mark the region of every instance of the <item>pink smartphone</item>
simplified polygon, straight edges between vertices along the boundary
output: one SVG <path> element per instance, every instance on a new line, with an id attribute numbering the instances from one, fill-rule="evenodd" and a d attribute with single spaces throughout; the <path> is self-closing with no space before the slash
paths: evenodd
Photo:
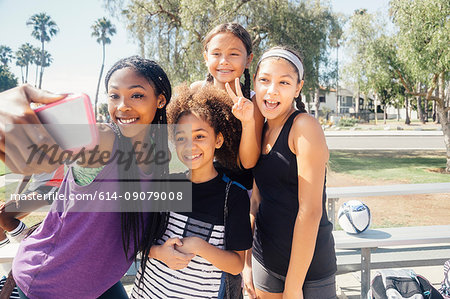
<path id="1" fill-rule="evenodd" d="M 47 130 L 61 147 L 65 150 L 71 150 L 76 151 L 83 148 L 90 149 L 94 147 L 98 142 L 98 133 L 93 109 L 89 98 L 86 94 L 81 93 L 77 94 L 70 94 L 65 98 L 59 101 L 53 103 L 38 107 L 34 111 Z"/>

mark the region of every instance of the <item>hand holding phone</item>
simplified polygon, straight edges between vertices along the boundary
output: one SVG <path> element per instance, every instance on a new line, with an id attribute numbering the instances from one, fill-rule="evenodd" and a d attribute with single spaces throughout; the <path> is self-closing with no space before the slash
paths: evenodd
<path id="1" fill-rule="evenodd" d="M 46 129 L 52 136 L 62 149 L 76 151 L 83 148 L 90 149 L 94 147 L 98 142 L 98 133 L 94 114 L 89 97 L 86 94 L 81 93 L 77 94 L 70 94 L 65 98 L 56 102 L 39 107 L 34 110 L 40 121 L 44 124 Z"/>

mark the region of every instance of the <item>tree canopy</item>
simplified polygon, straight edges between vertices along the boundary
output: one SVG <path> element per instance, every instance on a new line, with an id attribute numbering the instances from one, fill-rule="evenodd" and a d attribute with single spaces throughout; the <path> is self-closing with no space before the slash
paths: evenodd
<path id="1" fill-rule="evenodd" d="M 0 45 L 0 62 L 4 65 L 6 66 L 8 63 L 12 61 L 13 57 L 13 53 L 10 47 L 4 45 Z"/>
<path id="2" fill-rule="evenodd" d="M 443 0 L 391 0 L 390 5 L 390 15 L 397 31 L 389 35 L 375 21 L 375 16 L 363 11 L 356 11 L 352 17 L 350 29 L 346 33 L 348 42 L 354 49 L 352 62 L 346 70 L 361 89 L 367 92 L 377 95 L 384 105 L 388 104 L 394 100 L 396 104 L 404 100 L 404 105 L 408 109 L 408 96 L 415 96 L 436 101 L 436 108 L 444 135 L 444 139 L 447 149 L 447 171 L 450 172 L 450 126 L 448 85 L 450 61 L 450 53 L 449 49 L 450 39 L 450 18 L 450 2 Z M 420 106 L 420 98 L 418 98 L 416 106 Z M 426 90 L 417 87 L 427 86 Z"/>
<path id="3" fill-rule="evenodd" d="M 1 92 L 14 87 L 18 85 L 17 79 L 10 71 L 8 67 L 4 65 L 0 65 L 0 92 Z"/>
<path id="4" fill-rule="evenodd" d="M 208 31 L 218 24 L 233 21 L 241 23 L 249 32 L 253 40 L 253 53 L 257 59 L 264 50 L 276 45 L 284 45 L 292 47 L 303 54 L 306 73 L 304 92 L 312 92 L 321 83 L 326 85 L 331 77 L 335 74 L 329 70 L 328 52 L 337 36 L 342 33 L 338 19 L 329 6 L 322 5 L 320 1 L 241 0 L 215 1 L 192 0 L 155 1 L 147 0 L 105 0 L 106 5 L 113 14 L 125 20 L 128 29 L 137 41 L 140 47 L 141 55 L 157 59 L 168 73 L 175 84 L 185 81 L 192 82 L 205 78 L 207 74 L 202 55 L 203 49 L 202 42 Z"/>

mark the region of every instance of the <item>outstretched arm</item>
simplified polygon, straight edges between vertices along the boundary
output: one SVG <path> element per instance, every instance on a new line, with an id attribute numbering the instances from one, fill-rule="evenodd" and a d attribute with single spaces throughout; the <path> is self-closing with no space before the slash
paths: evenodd
<path id="1" fill-rule="evenodd" d="M 28 161 L 32 151 L 31 146 L 36 145 L 55 144 L 54 140 L 47 132 L 30 106 L 31 102 L 46 104 L 51 103 L 64 98 L 67 95 L 59 95 L 35 88 L 30 85 L 26 84 L 0 93 L 0 159 L 15 173 L 27 174 L 47 172 L 53 171 L 58 165 L 52 165 L 48 163 L 48 155 L 39 163 L 35 161 Z M 36 124 L 33 126 L 22 126 L 27 124 Z M 8 137 L 8 143 L 5 142 Z"/>
<path id="2" fill-rule="evenodd" d="M 244 255 L 245 251 L 223 250 L 210 244 L 201 238 L 195 237 L 182 238 L 183 246 L 181 247 L 176 246 L 176 249 L 184 253 L 191 252 L 207 260 L 216 267 L 223 271 L 236 275 L 242 271 L 244 263 Z"/>
<path id="3" fill-rule="evenodd" d="M 295 120 L 289 136 L 289 145 L 292 151 L 296 154 L 298 171 L 298 192 L 299 208 L 295 223 L 292 243 L 290 260 L 284 288 L 283 298 L 303 298 L 302 289 L 306 274 L 313 257 L 320 220 L 322 216 L 322 197 L 326 163 L 327 163 L 329 156 L 328 150 L 323 132 L 319 123 L 311 116 L 304 114 L 300 114 Z"/>
<path id="4" fill-rule="evenodd" d="M 63 160 L 54 157 L 61 157 L 63 151 L 60 147 L 55 148 L 52 146 L 57 144 L 41 123 L 34 111 L 30 106 L 31 102 L 42 104 L 48 104 L 65 98 L 66 94 L 60 95 L 37 89 L 27 84 L 0 93 L 0 159 L 15 173 L 19 173 L 27 175 L 37 173 L 50 173 L 58 167 Z M 98 156 L 105 151 L 111 151 L 114 140 L 114 134 L 108 126 L 104 125 L 98 125 L 99 139 L 96 153 L 92 158 L 90 153 L 85 160 L 81 158 L 77 161 L 79 165 L 86 167 L 99 167 L 105 164 L 93 164 L 87 161 L 99 161 Z M 78 155 L 78 151 L 73 151 L 74 156 Z"/>

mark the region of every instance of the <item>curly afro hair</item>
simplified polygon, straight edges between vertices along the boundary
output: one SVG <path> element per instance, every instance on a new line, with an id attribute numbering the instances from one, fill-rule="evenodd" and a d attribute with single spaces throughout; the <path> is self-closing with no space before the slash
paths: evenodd
<path id="1" fill-rule="evenodd" d="M 167 118 L 169 124 L 176 124 L 182 116 L 190 114 L 200 118 L 208 123 L 214 130 L 216 134 L 222 133 L 224 140 L 223 144 L 220 148 L 215 150 L 215 158 L 220 164 L 229 169 L 234 169 L 238 168 L 238 156 L 239 144 L 242 130 L 240 122 L 232 113 L 233 102 L 225 92 L 209 85 L 194 90 L 184 85 L 176 88 L 174 97 L 171 101 L 167 108 Z M 172 137 L 174 132 L 171 132 Z"/>

